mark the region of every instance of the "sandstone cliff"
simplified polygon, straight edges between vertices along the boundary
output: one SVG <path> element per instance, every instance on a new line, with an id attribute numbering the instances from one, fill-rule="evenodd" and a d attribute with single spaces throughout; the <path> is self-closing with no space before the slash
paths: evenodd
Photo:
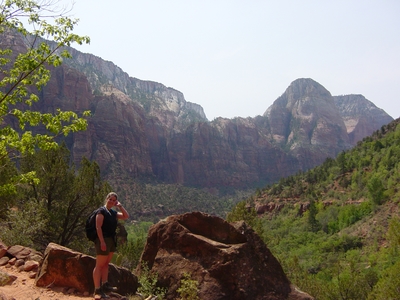
<path id="1" fill-rule="evenodd" d="M 376 106 L 362 95 L 344 95 L 342 96 L 334 96 L 334 101 L 337 108 L 338 108 L 346 127 L 349 138 L 351 144 L 354 145 L 365 137 L 370 135 L 383 125 L 390 123 L 393 119 L 384 111 Z"/>
<path id="2" fill-rule="evenodd" d="M 94 93 L 104 94 L 104 86 L 110 86 L 124 94 L 143 107 L 149 117 L 155 117 L 164 126 L 178 130 L 180 129 L 180 125 L 196 121 L 207 121 L 205 113 L 200 105 L 186 101 L 182 93 L 172 88 L 169 88 L 160 83 L 149 81 L 145 81 L 131 77 L 120 68 L 112 63 L 90 54 L 84 54 L 72 48 L 68 48 L 74 59 L 64 61 L 67 65 L 84 73 L 88 80 Z"/>
<path id="3" fill-rule="evenodd" d="M 327 157 L 334 157 L 341 151 L 351 147 L 345 125 L 332 96 L 324 87 L 313 80 L 304 78 L 293 81 L 282 96 L 278 98 L 268 110 L 263 114 L 267 119 L 267 123 L 272 135 L 274 142 L 299 159 L 300 164 L 298 169 L 307 169 L 319 164 Z"/>
<path id="4" fill-rule="evenodd" d="M 207 120 L 201 106 L 186 101 L 182 93 L 159 83 L 132 78 L 112 63 L 90 54 L 86 54 L 70 49 L 74 58 L 53 71 L 50 83 L 41 90 L 39 102 L 34 105 L 37 110 L 54 112 L 58 108 L 79 112 L 91 109 L 88 131 L 69 136 L 66 141 L 77 166 L 83 156 L 98 162 L 104 177 L 118 190 L 124 189 L 121 184 L 129 185 L 135 180 L 145 180 L 151 182 L 177 183 L 188 186 L 222 189 L 227 187 L 237 189 L 260 187 L 301 170 L 309 169 L 321 163 L 328 157 L 334 157 L 341 151 L 350 147 L 365 136 L 390 121 L 391 117 L 368 101 L 352 96 L 333 97 L 323 86 L 311 79 L 299 79 L 294 81 L 281 96 L 266 111 L 262 117 L 228 119 L 218 118 L 211 122 Z M 12 37 L 14 51 L 21 51 L 25 43 L 17 37 Z"/>

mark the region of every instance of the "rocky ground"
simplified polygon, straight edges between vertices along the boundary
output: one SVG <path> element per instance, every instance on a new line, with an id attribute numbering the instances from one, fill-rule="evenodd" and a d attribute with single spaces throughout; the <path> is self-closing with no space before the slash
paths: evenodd
<path id="1" fill-rule="evenodd" d="M 18 271 L 16 267 L 10 267 L 0 266 L 0 273 L 6 273 L 17 278 L 13 282 L 0 287 L 0 300 L 73 300 L 94 299 L 93 295 L 86 293 L 79 293 L 72 289 L 51 286 L 46 288 L 38 287 L 35 284 L 35 279 L 30 277 L 30 273 Z M 119 295 L 114 295 L 110 294 L 108 300 L 127 300 L 127 298 Z M 143 300 L 144 298 L 139 295 L 129 297 L 129 300 Z"/>
<path id="2" fill-rule="evenodd" d="M 50 287 L 46 288 L 36 287 L 34 278 L 30 278 L 28 272 L 19 272 L 16 267 L 9 267 L 1 266 L 0 271 L 16 277 L 16 279 L 11 283 L 0 287 L 0 300 L 68 300 L 72 300 L 93 299 L 93 296 L 88 293 L 85 295 L 81 295 L 75 294 L 73 290 L 69 290 L 64 288 L 56 287 Z"/>

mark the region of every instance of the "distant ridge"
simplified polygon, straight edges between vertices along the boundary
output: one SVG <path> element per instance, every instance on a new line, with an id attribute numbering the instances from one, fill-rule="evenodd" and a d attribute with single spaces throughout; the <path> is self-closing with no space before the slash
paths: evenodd
<path id="1" fill-rule="evenodd" d="M 73 59 L 53 71 L 49 84 L 41 90 L 40 101 L 33 106 L 40 111 L 53 111 L 58 108 L 75 111 L 92 110 L 88 131 L 74 134 L 66 140 L 76 166 L 83 157 L 98 162 L 102 174 L 115 188 L 134 195 L 134 188 L 137 181 L 153 184 L 174 184 L 211 190 L 223 193 L 230 190 L 250 189 L 263 186 L 300 171 L 304 171 L 322 163 L 328 157 L 335 157 L 338 153 L 355 145 L 358 141 L 392 120 L 390 116 L 360 95 L 339 96 L 333 97 L 327 89 L 313 79 L 301 78 L 293 81 L 282 95 L 260 116 L 253 118 L 218 118 L 212 121 L 208 121 L 202 107 L 198 104 L 187 102 L 181 92 L 152 81 L 145 81 L 130 77 L 117 66 L 98 57 L 71 49 Z M 18 35 L 8 37 L 17 52 L 24 44 Z"/>

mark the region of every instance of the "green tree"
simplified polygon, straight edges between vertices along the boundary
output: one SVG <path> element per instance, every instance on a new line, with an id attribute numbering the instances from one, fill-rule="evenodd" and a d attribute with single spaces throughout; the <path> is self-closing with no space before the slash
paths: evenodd
<path id="1" fill-rule="evenodd" d="M 39 100 L 38 93 L 50 78 L 50 67 L 57 67 L 62 63 L 62 59 L 70 56 L 64 46 L 70 46 L 74 43 L 82 44 L 89 42 L 89 38 L 71 33 L 78 21 L 65 16 L 65 11 L 57 11 L 57 1 L 49 0 L 6 0 L 0 2 L 0 124 L 0 158 L 9 157 L 16 158 L 25 153 L 33 153 L 37 148 L 46 149 L 57 148 L 55 137 L 86 129 L 87 121 L 74 112 L 57 110 L 55 114 L 47 113 L 41 113 L 32 109 L 32 104 Z M 0 193 L 15 194 L 18 183 L 28 182 L 35 177 L 35 173 L 23 173 L 16 177 L 10 178 L 10 181 L 0 186 Z M 19 36 L 23 38 L 27 46 L 24 50 L 19 49 L 18 53 L 14 53 L 9 42 L 11 36 Z M 35 134 L 27 127 L 31 128 L 39 126 L 46 128 L 46 133 Z M 83 116 L 88 116 L 89 112 L 83 112 Z"/>
<path id="2" fill-rule="evenodd" d="M 342 151 L 337 157 L 337 162 L 340 168 L 340 174 L 342 175 L 346 173 L 347 169 L 346 155 L 345 151 Z"/>
<path id="3" fill-rule="evenodd" d="M 141 255 L 144 249 L 146 242 L 149 229 L 154 223 L 148 222 L 139 222 L 132 224 L 125 224 L 125 228 L 128 233 L 128 241 L 125 243 L 118 246 L 118 258 L 121 262 L 118 264 L 131 270 L 135 269 L 139 263 Z"/>
<path id="4" fill-rule="evenodd" d="M 67 203 L 63 203 L 59 212 L 57 220 L 62 220 L 62 230 L 59 236 L 59 243 L 62 245 L 75 245 L 73 249 L 77 249 L 81 242 L 82 239 L 87 240 L 83 230 L 87 216 L 96 208 L 102 205 L 106 195 L 112 190 L 109 184 L 101 179 L 100 168 L 96 162 L 91 162 L 87 159 L 83 158 L 80 163 L 80 167 L 74 179 L 73 184 L 72 196 L 69 197 Z"/>
<path id="5" fill-rule="evenodd" d="M 318 209 L 313 198 L 310 198 L 310 204 L 308 214 L 308 224 L 312 232 L 317 232 L 320 228 L 321 227 L 316 217 L 318 213 Z"/>
<path id="6" fill-rule="evenodd" d="M 384 187 L 382 181 L 379 177 L 379 176 L 374 174 L 369 181 L 367 185 L 368 190 L 370 199 L 374 204 L 378 205 L 382 204 L 382 203 L 384 199 Z"/>
<path id="7" fill-rule="evenodd" d="M 35 172 L 38 180 L 32 180 L 19 188 L 19 200 L 16 207 L 25 213 L 29 211 L 34 215 L 41 219 L 41 226 L 36 228 L 36 232 L 31 233 L 32 244 L 42 248 L 46 247 L 49 242 L 53 242 L 76 249 L 85 249 L 84 223 L 90 212 L 102 204 L 105 196 L 111 189 L 107 183 L 101 180 L 99 166 L 95 163 L 83 158 L 78 172 L 70 163 L 70 153 L 64 145 L 55 149 L 45 151 L 41 150 L 32 155 L 27 155 L 21 162 L 21 169 L 25 172 Z M 20 227 L 21 220 L 18 215 L 11 215 L 8 221 L 10 230 Z"/>
<path id="8" fill-rule="evenodd" d="M 392 266 L 386 269 L 381 276 L 381 277 L 376 285 L 368 296 L 368 299 L 373 300 L 399 299 L 400 291 L 400 260 Z"/>
<path id="9" fill-rule="evenodd" d="M 140 260 L 141 255 L 145 247 L 146 241 L 146 237 L 139 237 L 133 240 L 130 239 L 125 243 L 121 245 L 118 245 L 118 252 L 117 256 L 116 261 L 119 260 L 120 262 L 118 265 L 122 266 L 130 270 L 134 270 L 138 264 Z"/>
<path id="10" fill-rule="evenodd" d="M 246 201 L 241 201 L 236 205 L 230 213 L 228 213 L 226 220 L 229 222 L 241 221 L 242 220 L 252 227 L 252 228 L 259 236 L 263 236 L 263 232 L 262 225 L 260 220 L 257 216 L 257 214 L 256 210 L 252 207 L 248 205 Z"/>
<path id="11" fill-rule="evenodd" d="M 398 217 L 393 217 L 389 222 L 389 227 L 387 232 L 386 235 L 387 240 L 389 243 L 388 251 L 390 255 L 390 261 L 397 261 L 399 256 L 400 248 L 400 221 Z"/>
<path id="12" fill-rule="evenodd" d="M 39 151 L 32 155 L 26 155 L 21 162 L 21 171 L 26 173 L 29 172 L 34 172 L 39 180 L 32 180 L 22 187 L 19 193 L 22 197 L 18 206 L 22 208 L 29 202 L 34 202 L 37 206 L 35 209 L 41 208 L 43 221 L 45 221 L 44 226 L 40 231 L 40 235 L 34 235 L 35 239 L 35 243 L 45 247 L 51 241 L 64 245 L 61 241 L 59 236 L 63 226 L 60 222 L 59 210 L 66 210 L 59 207 L 65 205 L 72 194 L 73 183 L 75 174 L 73 169 L 69 164 L 69 151 L 65 146 L 46 151 Z"/>
<path id="13" fill-rule="evenodd" d="M 9 212 L 10 209 L 15 203 L 14 199 L 10 195 L 10 191 L 14 191 L 15 187 L 13 183 L 18 176 L 18 172 L 16 168 L 14 163 L 11 162 L 8 156 L 3 156 L 5 157 L 0 157 L 0 186 L 4 187 L 0 191 L 0 219 L 5 218 Z"/>
<path id="14" fill-rule="evenodd" d="M 46 225 L 45 221 L 43 218 L 44 213 L 43 208 L 39 206 L 33 202 L 29 202 L 24 204 L 24 206 L 20 208 L 15 208 L 8 213 L 7 218 L 3 220 L 0 233 L 0 240 L 9 245 L 22 245 L 31 247 L 35 246 L 34 242 L 35 236 L 37 236 Z"/>

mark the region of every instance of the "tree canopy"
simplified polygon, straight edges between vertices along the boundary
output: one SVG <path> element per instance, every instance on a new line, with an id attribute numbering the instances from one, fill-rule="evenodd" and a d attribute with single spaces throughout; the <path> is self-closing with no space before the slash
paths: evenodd
<path id="1" fill-rule="evenodd" d="M 89 43 L 89 37 L 76 35 L 72 32 L 78 21 L 66 16 L 67 10 L 59 6 L 59 1 L 49 0 L 2 0 L 0 4 L 0 141 L 0 158 L 1 164 L 0 169 L 9 168 L 7 160 L 18 158 L 21 154 L 32 153 L 37 149 L 53 149 L 58 147 L 55 137 L 86 129 L 87 123 L 85 118 L 90 112 L 84 112 L 80 117 L 76 112 L 57 110 L 55 114 L 41 112 L 32 110 L 32 104 L 39 100 L 38 92 L 50 79 L 50 67 L 58 67 L 64 58 L 71 57 L 65 47 L 75 43 L 80 44 Z M 0 195 L 16 193 L 16 186 L 20 183 L 28 182 L 35 178 L 35 172 L 29 172 L 10 176 L 8 182 L 0 181 Z M 26 48 L 22 51 L 14 52 L 9 38 L 11 34 L 17 34 L 24 38 Z M 28 128 L 40 126 L 46 128 L 46 133 L 34 133 Z"/>
<path id="2" fill-rule="evenodd" d="M 102 180 L 100 174 L 100 169 L 96 162 L 91 162 L 84 157 L 80 163 L 80 168 L 76 170 L 70 159 L 70 153 L 64 144 L 54 149 L 37 151 L 33 155 L 27 154 L 21 159 L 20 166 L 21 172 L 35 172 L 38 180 L 33 180 L 17 187 L 18 193 L 13 198 L 3 202 L 6 207 L 7 213 L 0 214 L 0 239 L 9 244 L 21 244 L 43 250 L 50 241 L 82 251 L 89 249 L 90 244 L 85 235 L 84 226 L 86 218 L 94 209 L 102 205 L 105 197 L 112 189 L 107 182 Z"/>
<path id="3" fill-rule="evenodd" d="M 339 154 L 335 159 L 329 158 L 322 164 L 305 172 L 298 172 L 258 191 L 248 199 L 237 204 L 226 220 L 244 220 L 250 224 L 256 220 L 261 223 L 261 236 L 273 254 L 278 259 L 291 282 L 317 299 L 398 299 L 400 271 L 399 251 L 400 247 L 400 220 L 399 215 L 400 183 L 400 118 L 386 125 L 361 141 L 353 148 Z M 260 216 L 253 212 L 255 208 L 264 206 L 270 207 L 270 211 Z"/>

